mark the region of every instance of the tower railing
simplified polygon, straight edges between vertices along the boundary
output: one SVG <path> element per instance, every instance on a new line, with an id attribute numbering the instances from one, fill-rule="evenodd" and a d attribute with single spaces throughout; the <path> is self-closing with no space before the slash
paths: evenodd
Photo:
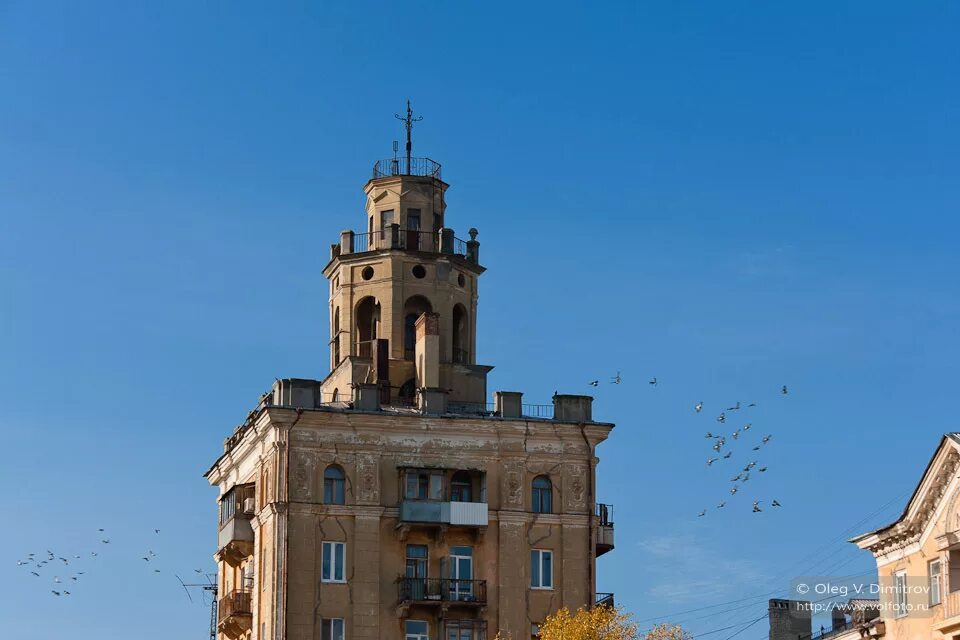
<path id="1" fill-rule="evenodd" d="M 373 165 L 372 179 L 405 175 L 436 178 L 441 180 L 441 164 L 429 158 L 400 157 L 380 160 Z"/>
<path id="2" fill-rule="evenodd" d="M 452 230 L 426 231 L 415 229 L 402 229 L 395 224 L 380 230 L 361 233 L 350 231 L 343 232 L 340 244 L 332 245 L 331 259 L 349 254 L 383 250 L 398 249 L 431 253 L 440 253 L 456 255 L 476 263 L 479 243 L 462 240 L 453 235 Z"/>

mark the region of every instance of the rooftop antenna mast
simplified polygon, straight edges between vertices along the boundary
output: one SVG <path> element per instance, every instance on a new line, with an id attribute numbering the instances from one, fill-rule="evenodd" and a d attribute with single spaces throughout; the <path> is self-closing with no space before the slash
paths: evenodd
<path id="1" fill-rule="evenodd" d="M 194 603 L 190 592 L 190 588 L 198 588 L 211 595 L 211 606 L 209 632 L 209 640 L 217 640 L 218 606 L 217 598 L 218 588 L 211 575 L 207 575 L 208 583 L 190 584 L 185 584 L 183 580 L 178 576 L 176 576 L 191 603 Z"/>
<path id="2" fill-rule="evenodd" d="M 418 122 L 423 120 L 423 116 L 413 116 L 410 100 L 408 98 L 407 103 L 406 117 L 396 113 L 394 117 L 403 122 L 406 130 L 406 159 L 407 161 L 406 172 L 409 176 L 411 169 L 411 154 L 412 148 L 411 135 L 413 123 Z"/>

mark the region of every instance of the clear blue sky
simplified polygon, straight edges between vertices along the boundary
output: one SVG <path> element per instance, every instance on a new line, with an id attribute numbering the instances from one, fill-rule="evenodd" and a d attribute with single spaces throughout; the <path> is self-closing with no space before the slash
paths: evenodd
<path id="1" fill-rule="evenodd" d="M 784 589 L 809 555 L 844 574 L 871 571 L 872 557 L 838 541 L 858 520 L 912 488 L 943 432 L 958 428 L 953 401 L 960 372 L 958 270 L 958 34 L 960 7 L 956 2 L 652 3 L 324 3 L 172 2 L 0 2 L 0 364 L 6 525 L 1 530 L 0 615 L 11 638 L 48 640 L 70 625 L 72 639 L 205 637 L 206 610 L 190 605 L 170 574 L 211 567 L 215 543 L 214 493 L 201 477 L 229 433 L 276 376 L 323 377 L 327 362 L 326 286 L 320 271 L 341 228 L 363 228 L 361 185 L 401 131 L 393 116 L 409 96 L 426 118 L 416 131 L 415 152 L 441 161 L 450 184 L 448 220 L 461 236 L 474 225 L 482 243 L 479 360 L 495 365 L 490 388 L 524 389 L 527 402 L 548 402 L 553 391 L 589 392 L 586 382 L 622 371 L 626 384 L 596 389 L 595 417 L 619 424 L 600 456 L 599 498 L 616 505 L 617 550 L 599 560 L 600 587 L 642 618 Z M 763 459 L 770 468 L 721 512 L 694 517 L 726 496 L 728 468 L 705 467 L 716 410 L 737 401 L 757 401 L 754 430 L 775 435 Z M 113 540 L 68 601 L 14 564 L 30 550 L 81 554 L 96 546 L 101 526 Z M 719 617 L 675 616 L 699 633 L 757 617 L 766 609 L 759 601 Z M 899 512 L 902 497 L 856 528 L 868 529 Z M 785 508 L 752 516 L 749 502 L 776 497 Z M 762 620 L 737 640 L 766 634 Z M 149 548 L 159 556 L 149 567 L 140 558 Z"/>

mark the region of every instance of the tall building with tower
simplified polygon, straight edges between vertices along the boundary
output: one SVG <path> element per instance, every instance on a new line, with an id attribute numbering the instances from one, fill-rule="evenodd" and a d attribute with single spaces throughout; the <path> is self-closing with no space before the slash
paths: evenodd
<path id="1" fill-rule="evenodd" d="M 574 609 L 612 601 L 612 594 L 597 593 L 596 558 L 614 547 L 612 507 L 599 503 L 596 488 L 597 446 L 607 438 L 614 425 L 593 420 L 590 396 L 556 394 L 549 405 L 529 405 L 517 391 L 496 391 L 488 403 L 489 366 L 477 354 L 478 281 L 484 272 L 475 228 L 464 241 L 448 226 L 445 183 L 438 162 L 412 157 L 409 133 L 414 120 L 408 105 L 406 154 L 377 162 L 364 188 L 366 208 L 356 221 L 360 229 L 341 231 L 323 271 L 329 288 L 330 371 L 322 380 L 278 379 L 226 441 L 223 453 L 205 475 L 219 490 L 217 637 L 223 640 L 484 640 L 503 630 L 518 639 L 537 634 L 537 625 L 562 605 Z"/>

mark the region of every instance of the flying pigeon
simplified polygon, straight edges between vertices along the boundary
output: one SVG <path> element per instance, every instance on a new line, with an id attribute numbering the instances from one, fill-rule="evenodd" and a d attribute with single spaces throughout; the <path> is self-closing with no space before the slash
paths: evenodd
<path id="1" fill-rule="evenodd" d="M 787 395 L 788 394 L 788 390 L 787 385 L 783 385 L 781 391 L 783 395 Z"/>
<path id="2" fill-rule="evenodd" d="M 31 574 L 37 577 L 40 577 L 40 574 L 36 572 L 32 571 L 31 570 Z"/>
<path id="3" fill-rule="evenodd" d="M 735 495 L 737 493 L 738 489 L 738 488 L 735 484 L 731 489 L 730 491 L 731 495 Z"/>
<path id="4" fill-rule="evenodd" d="M 774 507 L 778 507 L 782 506 L 775 498 L 773 501 L 772 499 L 771 506 Z"/>
<path id="5" fill-rule="evenodd" d="M 729 459 L 732 455 L 732 451 L 728 451 L 723 457 L 723 459 Z"/>
<path id="6" fill-rule="evenodd" d="M 614 378 L 613 376 L 611 383 L 614 384 L 618 384 L 618 385 L 622 383 L 622 379 L 619 370 Z"/>
<path id="7" fill-rule="evenodd" d="M 738 439 L 740 430 L 739 429 L 737 430 L 731 434 L 731 437 L 735 440 L 737 440 Z"/>
<path id="8" fill-rule="evenodd" d="M 747 423 L 742 429 L 743 431 L 747 431 L 748 430 L 752 427 L 752 423 Z"/>
<path id="9" fill-rule="evenodd" d="M 717 452 L 719 452 L 722 446 L 722 445 L 718 440 L 712 447 L 713 450 Z"/>
<path id="10" fill-rule="evenodd" d="M 656 386 L 658 383 L 657 378 L 655 377 L 648 381 L 651 386 L 657 387 Z"/>
<path id="11" fill-rule="evenodd" d="M 712 464 L 718 460 L 718 458 L 709 458 L 707 461 L 707 466 L 711 466 Z"/>
<path id="12" fill-rule="evenodd" d="M 767 467 L 762 467 L 757 470 L 760 472 L 765 472 L 767 471 Z"/>
<path id="13" fill-rule="evenodd" d="M 726 419 L 725 413 L 721 413 L 716 419 L 720 424 L 725 423 Z"/>
<path id="14" fill-rule="evenodd" d="M 753 509 L 751 510 L 755 513 L 757 513 L 762 511 L 758 505 L 759 501 L 755 501 L 753 504 Z"/>
<path id="15" fill-rule="evenodd" d="M 60 592 L 53 590 L 50 591 L 54 594 L 54 595 L 59 597 L 61 595 Z"/>
<path id="16" fill-rule="evenodd" d="M 160 532 L 160 530 L 158 529 L 154 529 L 155 534 L 159 534 Z M 596 384 L 593 385 L 596 386 Z M 597 382 L 599 381 L 594 381 Z"/>
<path id="17" fill-rule="evenodd" d="M 757 446 L 753 447 L 752 451 L 758 451 L 760 450 L 760 446 Z"/>
<path id="18" fill-rule="evenodd" d="M 769 442 L 772 437 L 772 435 L 767 435 L 762 438 L 762 443 L 765 444 Z"/>
<path id="19" fill-rule="evenodd" d="M 738 401 L 735 406 L 728 408 L 727 411 L 732 411 L 739 410 L 740 408 L 740 402 Z"/>
<path id="20" fill-rule="evenodd" d="M 751 403 L 747 405 L 749 409 L 750 408 L 758 406 L 756 404 L 756 403 Z"/>
<path id="21" fill-rule="evenodd" d="M 698 517 L 702 517 L 705 516 L 706 512 L 706 510 L 702 510 L 698 515 Z"/>
<path id="22" fill-rule="evenodd" d="M 695 409 L 696 413 L 700 413 L 702 410 L 703 406 L 703 402 L 701 401 L 695 405 Z"/>
<path id="23" fill-rule="evenodd" d="M 717 437 L 713 435 L 712 432 L 707 432 L 705 436 L 707 438 L 714 438 Z"/>
<path id="24" fill-rule="evenodd" d="M 597 387 L 599 383 L 599 380 L 594 380 L 588 383 L 589 386 Z"/>
<path id="25" fill-rule="evenodd" d="M 717 506 L 717 508 L 723 508 L 725 505 L 725 501 L 721 501 Z"/>

